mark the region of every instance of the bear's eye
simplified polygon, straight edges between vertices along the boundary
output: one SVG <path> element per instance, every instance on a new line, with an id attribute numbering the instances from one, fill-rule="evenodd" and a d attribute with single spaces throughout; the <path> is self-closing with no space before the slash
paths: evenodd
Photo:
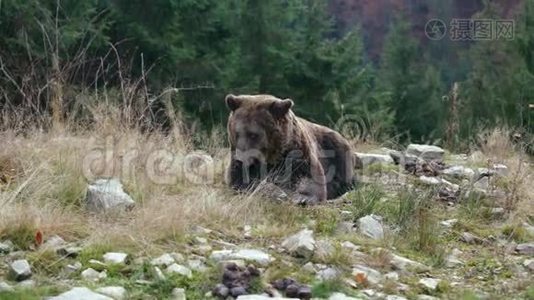
<path id="1" fill-rule="evenodd" d="M 250 133 L 252 132 L 248 133 L 247 132 L 247 137 L 251 140 L 257 140 L 259 137 L 259 135 L 255 133 Z"/>

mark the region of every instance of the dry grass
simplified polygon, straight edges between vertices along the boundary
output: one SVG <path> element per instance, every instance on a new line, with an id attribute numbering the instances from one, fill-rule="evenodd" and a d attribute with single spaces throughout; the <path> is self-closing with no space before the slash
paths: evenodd
<path id="1" fill-rule="evenodd" d="M 501 205 L 511 212 L 510 217 L 511 220 L 524 219 L 534 215 L 534 186 L 531 184 L 534 180 L 534 171 L 531 165 L 531 159 L 526 153 L 526 149 L 533 141 L 525 141 L 516 143 L 512 142 L 512 131 L 505 128 L 497 128 L 495 129 L 483 132 L 479 135 L 478 142 L 478 147 L 484 156 L 478 158 L 478 163 L 490 167 L 496 164 L 505 164 L 508 168 L 509 176 L 494 179 L 492 183 L 500 188 L 502 188 L 506 194 L 506 198 Z"/>
<path id="2" fill-rule="evenodd" d="M 224 169 L 227 163 L 227 152 L 221 144 L 220 132 L 205 140 L 204 149 L 213 155 L 214 160 L 208 182 L 193 184 L 191 176 L 183 167 L 186 155 L 193 151 L 192 142 L 177 131 L 168 136 L 158 132 L 144 133 L 137 129 L 128 129 L 121 126 L 116 115 L 110 114 L 97 118 L 102 123 L 94 125 L 97 130 L 87 131 L 81 130 L 73 132 L 67 130 L 48 132 L 33 131 L 23 135 L 16 135 L 12 132 L 1 132 L 0 137 L 4 142 L 0 155 L 5 169 L 11 171 L 16 168 L 15 175 L 10 175 L 10 181 L 0 183 L 0 239 L 24 237 L 20 244 L 26 247 L 33 242 L 33 236 L 39 229 L 46 236 L 57 234 L 69 240 L 92 244 L 108 244 L 148 251 L 163 247 L 173 247 L 183 239 L 193 224 L 223 231 L 225 235 L 239 239 L 242 233 L 239 229 L 248 224 L 254 224 L 264 238 L 279 237 L 298 226 L 296 222 L 287 222 L 292 218 L 298 220 L 302 210 L 282 208 L 278 204 L 262 201 L 257 197 L 234 194 L 224 187 Z M 134 211 L 123 215 L 91 215 L 82 208 L 87 184 L 98 177 L 116 177 L 121 179 L 126 189 L 138 203 Z"/>

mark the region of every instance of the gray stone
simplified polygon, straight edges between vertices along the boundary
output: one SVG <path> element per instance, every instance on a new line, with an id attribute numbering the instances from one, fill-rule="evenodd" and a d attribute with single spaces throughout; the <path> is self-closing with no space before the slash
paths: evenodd
<path id="1" fill-rule="evenodd" d="M 384 275 L 385 280 L 386 279 L 394 281 L 398 281 L 399 279 L 399 273 L 395 272 L 390 272 Z"/>
<path id="2" fill-rule="evenodd" d="M 10 292 L 14 290 L 14 289 L 11 285 L 4 281 L 0 281 L 0 293 L 5 292 Z"/>
<path id="3" fill-rule="evenodd" d="M 416 156 L 422 159 L 429 161 L 442 161 L 445 153 L 443 149 L 437 146 L 430 145 L 410 144 L 406 150 L 406 154 Z"/>
<path id="4" fill-rule="evenodd" d="M 116 252 L 109 252 L 105 254 L 104 253 L 103 258 L 104 262 L 108 264 L 126 264 L 126 261 L 128 257 L 128 254 L 124 253 Z"/>
<path id="5" fill-rule="evenodd" d="M 432 177 L 424 176 L 424 175 L 419 177 L 419 181 L 424 184 L 429 185 L 439 185 L 442 183 L 441 179 L 440 179 L 436 177 Z"/>
<path id="6" fill-rule="evenodd" d="M 176 261 L 171 254 L 166 253 L 150 261 L 151 265 L 156 266 L 164 266 L 166 267 L 173 264 L 174 263 L 176 263 Z"/>
<path id="7" fill-rule="evenodd" d="M 315 268 L 314 264 L 311 262 L 307 262 L 301 269 L 302 271 L 314 274 L 318 271 Z"/>
<path id="8" fill-rule="evenodd" d="M 196 259 L 190 259 L 192 260 L 188 260 L 187 263 L 188 267 L 192 270 L 200 272 L 205 272 L 208 268 L 204 263 L 202 260 Z"/>
<path id="9" fill-rule="evenodd" d="M 171 256 L 175 261 L 177 263 L 181 263 L 185 262 L 185 258 L 182 254 L 174 252 L 169 254 L 171 255 Z"/>
<path id="10" fill-rule="evenodd" d="M 155 278 L 161 281 L 166 280 L 166 277 L 162 271 L 158 266 L 154 266 L 153 269 L 153 273 Z"/>
<path id="11" fill-rule="evenodd" d="M 57 249 L 57 253 L 62 256 L 73 258 L 77 257 L 81 252 L 83 249 L 84 248 L 73 246 L 69 246 L 65 247 L 59 247 L 61 248 Z"/>
<path id="12" fill-rule="evenodd" d="M 386 296 L 385 300 L 407 300 L 407 298 L 401 296 L 395 295 L 389 295 L 387 296 Z"/>
<path id="13" fill-rule="evenodd" d="M 174 288 L 172 291 L 172 299 L 175 300 L 186 300 L 186 293 L 185 289 L 181 288 Z"/>
<path id="14" fill-rule="evenodd" d="M 462 166 L 452 166 L 442 171 L 442 174 L 456 178 L 462 179 L 463 178 L 471 180 L 475 177 L 475 172 L 473 169 Z"/>
<path id="15" fill-rule="evenodd" d="M 90 267 L 100 271 L 106 269 L 107 267 L 108 266 L 104 263 L 100 261 L 94 259 L 90 259 L 88 262 Z"/>
<path id="16" fill-rule="evenodd" d="M 334 253 L 336 249 L 331 241 L 322 239 L 323 240 L 320 240 L 316 241 L 316 249 L 314 253 L 314 258 L 318 259 L 319 260 L 325 260 L 332 256 Z"/>
<path id="17" fill-rule="evenodd" d="M 460 237 L 460 240 L 466 243 L 471 244 L 479 244 L 483 243 L 483 240 L 475 235 L 468 232 L 463 232 Z"/>
<path id="18" fill-rule="evenodd" d="M 494 166 L 493 164 L 493 169 L 497 175 L 503 176 L 507 176 L 509 174 L 509 170 L 507 166 L 502 164 L 495 164 Z"/>
<path id="19" fill-rule="evenodd" d="M 342 249 L 345 249 L 352 252 L 353 251 L 358 251 L 361 247 L 356 245 L 349 241 L 344 241 L 341 245 Z"/>
<path id="20" fill-rule="evenodd" d="M 432 292 L 436 290 L 441 280 L 432 278 L 423 278 L 419 280 L 419 284 L 425 289 L 430 292 Z"/>
<path id="21" fill-rule="evenodd" d="M 29 279 L 22 281 L 17 284 L 17 288 L 26 289 L 31 289 L 36 287 L 37 285 L 37 284 L 34 280 L 30 279 Z"/>
<path id="22" fill-rule="evenodd" d="M 45 241 L 41 247 L 44 248 L 55 250 L 55 251 L 66 245 L 66 243 L 64 239 L 57 235 L 53 235 Z"/>
<path id="23" fill-rule="evenodd" d="M 353 232 L 354 232 L 354 223 L 350 221 L 344 221 L 339 223 L 336 229 L 336 234 L 340 235 L 345 234 L 349 234 Z"/>
<path id="24" fill-rule="evenodd" d="M 391 262 L 392 265 L 397 269 L 403 271 L 408 271 L 412 270 L 416 272 L 424 272 L 429 270 L 430 268 L 427 266 L 423 264 L 409 259 L 395 254 L 390 254 Z"/>
<path id="25" fill-rule="evenodd" d="M 316 277 L 318 280 L 323 281 L 331 281 L 337 279 L 341 274 L 342 273 L 338 270 L 334 268 L 329 267 L 329 268 L 324 269 L 317 272 Z"/>
<path id="26" fill-rule="evenodd" d="M 377 154 L 367 153 L 356 153 L 356 154 L 360 159 L 364 167 L 368 166 L 372 164 L 393 164 L 394 161 L 390 155 Z"/>
<path id="27" fill-rule="evenodd" d="M 439 300 L 439 298 L 433 297 L 434 296 L 424 295 L 418 295 L 417 298 L 417 300 Z"/>
<path id="28" fill-rule="evenodd" d="M 313 230 L 304 229 L 298 233 L 287 238 L 282 242 L 281 246 L 289 252 L 292 256 L 305 258 L 306 259 L 310 259 L 313 255 L 316 247 L 316 243 L 313 237 Z"/>
<path id="29" fill-rule="evenodd" d="M 227 287 L 223 284 L 220 283 L 216 285 L 212 292 L 213 295 L 217 297 L 219 297 L 225 299 L 229 296 L 230 291 L 228 287 Z"/>
<path id="30" fill-rule="evenodd" d="M 523 266 L 529 270 L 529 271 L 534 272 L 534 259 L 528 259 L 523 262 Z"/>
<path id="31" fill-rule="evenodd" d="M 110 297 L 115 300 L 120 300 L 127 299 L 127 292 L 125 288 L 120 286 L 106 286 L 108 287 L 103 287 L 96 289 L 96 292 L 106 296 Z"/>
<path id="32" fill-rule="evenodd" d="M 95 212 L 122 211 L 130 209 L 135 205 L 134 201 L 128 194 L 124 192 L 123 187 L 119 180 L 115 179 L 100 179 L 88 186 L 86 197 L 86 206 L 90 211 Z"/>
<path id="33" fill-rule="evenodd" d="M 526 255 L 534 255 L 534 242 L 532 243 L 528 243 L 520 244 L 516 246 L 516 250 L 519 254 Z"/>
<path id="34" fill-rule="evenodd" d="M 463 262 L 457 257 L 463 253 L 458 249 L 453 249 L 453 250 L 447 257 L 445 261 L 445 265 L 449 268 L 453 268 L 458 266 L 463 265 Z"/>
<path id="35" fill-rule="evenodd" d="M 106 271 L 99 272 L 93 269 L 93 268 L 89 268 L 81 272 L 81 274 L 80 274 L 83 279 L 89 281 L 94 281 L 94 282 L 107 278 L 107 274 Z"/>
<path id="36" fill-rule="evenodd" d="M 354 276 L 358 276 L 359 274 L 363 274 L 369 283 L 375 285 L 381 282 L 383 278 L 381 273 L 378 271 L 363 265 L 356 265 L 353 267 L 352 274 Z"/>
<path id="37" fill-rule="evenodd" d="M 238 296 L 236 300 L 300 300 L 297 298 L 285 298 L 277 297 L 273 298 L 267 295 L 240 295 L 242 296 Z"/>
<path id="38" fill-rule="evenodd" d="M 167 274 L 177 274 L 190 278 L 192 277 L 192 271 L 188 268 L 184 266 L 180 265 L 179 265 L 175 263 L 175 264 L 170 265 L 165 271 Z"/>
<path id="39" fill-rule="evenodd" d="M 360 298 L 350 297 L 342 293 L 332 293 L 328 299 L 329 300 L 360 300 L 363 298 Z"/>
<path id="40" fill-rule="evenodd" d="M 440 222 L 440 226 L 441 225 L 447 228 L 451 228 L 459 221 L 456 219 L 448 219 L 450 220 L 445 220 Z"/>
<path id="41" fill-rule="evenodd" d="M 273 259 L 270 255 L 266 253 L 261 250 L 251 249 L 243 249 L 239 250 L 227 250 L 213 251 L 211 255 L 210 254 L 210 259 L 217 262 L 228 260 L 241 260 L 250 261 L 254 262 L 263 266 L 267 266 Z"/>
<path id="42" fill-rule="evenodd" d="M 32 273 L 31 268 L 27 260 L 26 260 L 20 259 L 22 260 L 17 260 L 13 262 L 10 264 L 10 268 L 9 277 L 14 280 L 17 281 L 22 281 L 31 277 Z"/>
<path id="43" fill-rule="evenodd" d="M 6 254 L 12 251 L 13 251 L 14 247 L 13 243 L 11 241 L 7 240 L 7 241 L 0 242 L 0 254 Z"/>
<path id="44" fill-rule="evenodd" d="M 106 296 L 92 291 L 87 288 L 83 287 L 75 287 L 70 290 L 55 297 L 49 298 L 49 300 L 114 300 L 111 298 Z"/>
<path id="45" fill-rule="evenodd" d="M 373 215 L 370 215 L 363 217 L 358 220 L 358 228 L 360 233 L 372 239 L 378 240 L 384 238 L 384 229 L 381 222 L 377 216 Z"/>

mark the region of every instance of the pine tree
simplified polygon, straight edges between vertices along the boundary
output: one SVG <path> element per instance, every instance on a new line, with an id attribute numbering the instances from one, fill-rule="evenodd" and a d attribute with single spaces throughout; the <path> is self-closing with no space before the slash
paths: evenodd
<path id="1" fill-rule="evenodd" d="M 401 17 L 397 17 L 392 24 L 385 43 L 377 83 L 378 89 L 389 94 L 389 106 L 394 110 L 394 124 L 398 132 L 414 140 L 423 140 L 440 136 L 442 129 L 442 123 L 444 112 L 442 98 L 444 94 L 439 72 L 426 61 L 424 55 L 418 43 L 411 35 L 411 24 Z"/>

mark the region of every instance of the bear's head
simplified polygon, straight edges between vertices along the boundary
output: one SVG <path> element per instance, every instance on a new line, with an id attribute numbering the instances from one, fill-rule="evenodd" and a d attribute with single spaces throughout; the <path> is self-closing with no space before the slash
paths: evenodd
<path id="1" fill-rule="evenodd" d="M 225 101 L 228 108 L 231 112 L 228 122 L 228 129 L 229 139 L 232 150 L 233 159 L 242 162 L 244 166 L 248 166 L 256 164 L 264 164 L 276 161 L 283 150 L 283 146 L 289 137 L 289 128 L 293 116 L 291 109 L 294 104 L 292 100 L 288 99 L 282 100 L 270 95 L 244 95 L 236 96 L 231 94 L 226 97 Z"/>

